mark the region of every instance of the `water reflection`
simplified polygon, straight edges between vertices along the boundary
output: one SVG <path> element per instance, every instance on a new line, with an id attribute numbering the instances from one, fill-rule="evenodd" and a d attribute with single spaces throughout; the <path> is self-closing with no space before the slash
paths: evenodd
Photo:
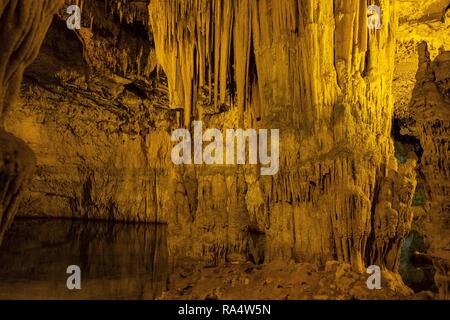
<path id="1" fill-rule="evenodd" d="M 102 222 L 92 222 L 61 220 L 22 220 L 15 221 L 8 232 L 0 249 L 0 299 L 154 299 L 166 288 L 168 276 L 168 255 L 166 233 L 166 226 L 146 224 L 125 224 Z M 68 265 L 78 265 L 81 269 L 81 290 L 67 290 L 66 281 L 70 275 L 65 273 Z"/>

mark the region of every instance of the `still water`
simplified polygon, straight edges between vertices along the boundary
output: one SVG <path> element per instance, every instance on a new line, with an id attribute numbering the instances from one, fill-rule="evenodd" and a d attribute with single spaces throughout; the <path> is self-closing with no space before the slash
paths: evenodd
<path id="1" fill-rule="evenodd" d="M 166 226 L 150 224 L 130 224 L 60 220 L 16 219 L 7 233 L 0 250 L 0 299 L 154 299 L 166 289 L 169 274 L 168 269 L 168 256 L 166 232 Z M 69 276 L 66 272 L 69 265 L 78 265 L 81 270 L 81 290 L 68 290 L 66 283 Z"/>

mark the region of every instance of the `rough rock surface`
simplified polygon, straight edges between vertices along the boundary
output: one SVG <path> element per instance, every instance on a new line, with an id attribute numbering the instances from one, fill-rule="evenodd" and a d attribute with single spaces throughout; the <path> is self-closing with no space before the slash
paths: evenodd
<path id="1" fill-rule="evenodd" d="M 449 83 L 450 21 L 448 1 L 423 1 L 419 3 L 412 1 L 401 1 L 400 22 L 393 89 L 394 87 L 395 106 L 394 113 L 397 124 L 396 145 L 396 152 L 400 160 L 413 159 L 418 160 L 417 173 L 417 188 L 413 203 L 413 219 L 411 239 L 416 238 L 421 244 L 417 247 L 413 246 L 410 250 L 410 261 L 419 266 L 410 274 L 416 283 L 425 283 L 427 278 L 434 274 L 434 285 L 436 285 L 442 299 L 448 299 L 448 288 L 449 252 L 450 246 L 448 234 L 450 229 L 449 221 L 450 215 L 448 183 L 449 179 L 448 146 L 449 141 L 448 124 L 450 117 L 449 110 Z"/>
<path id="2" fill-rule="evenodd" d="M 435 279 L 442 299 L 449 298 L 448 286 L 449 288 L 450 241 L 448 234 L 450 227 L 450 165 L 449 161 L 450 115 L 450 51 L 445 51 L 440 54 L 431 62 L 426 43 L 422 43 L 419 47 L 419 69 L 416 77 L 417 81 L 411 102 L 410 111 L 414 124 L 415 133 L 420 141 L 423 152 L 421 159 L 420 173 L 424 176 L 426 201 L 424 205 L 425 217 L 421 218 L 424 222 L 417 227 L 426 238 L 428 248 L 427 252 L 432 258 L 436 270 Z"/>
<path id="3" fill-rule="evenodd" d="M 441 135 L 448 127 L 448 103 L 434 110 L 425 95 L 448 95 L 448 78 L 445 74 L 446 52 L 435 59 L 435 67 L 424 70 L 414 49 L 419 39 L 427 41 L 434 55 L 448 49 L 448 20 L 444 19 L 444 1 L 422 1 L 420 13 L 414 13 L 419 1 L 379 1 L 383 13 L 381 30 L 368 30 L 367 25 L 367 2 L 358 0 L 312 1 L 284 0 L 187 0 L 143 1 L 121 0 L 117 1 L 81 1 L 83 12 L 83 29 L 71 31 L 65 27 L 66 14 L 63 7 L 53 22 L 37 59 L 27 70 L 22 89 L 22 102 L 6 120 L 6 128 L 27 142 L 37 155 L 37 170 L 20 209 L 21 215 L 168 223 L 168 248 L 174 257 L 202 259 L 204 265 L 217 266 L 225 262 L 265 262 L 287 260 L 325 264 L 329 259 L 347 263 L 359 273 L 372 264 L 380 265 L 385 272 L 394 274 L 398 271 L 403 243 L 413 224 L 412 204 L 417 183 L 431 186 L 434 228 L 441 219 L 448 219 L 446 180 L 448 169 L 448 136 Z M 183 126 L 190 129 L 193 120 L 202 120 L 205 128 L 280 128 L 280 170 L 276 176 L 260 176 L 256 166 L 175 166 L 170 159 L 172 130 Z M 444 114 L 416 122 L 416 134 L 425 153 L 401 161 L 397 159 L 392 135 L 394 119 L 410 119 L 413 90 L 424 107 Z M 431 77 L 426 79 L 440 91 L 419 92 L 412 61 Z M 448 224 L 444 224 L 430 247 L 446 252 Z M 437 279 L 443 289 L 449 265 L 439 264 Z M 420 159 L 425 177 L 415 167 Z M 407 39 L 417 24 L 417 36 Z"/>
<path id="4" fill-rule="evenodd" d="M 377 300 L 398 299 L 433 299 L 433 294 L 429 292 L 418 295 L 413 295 L 412 290 L 403 285 L 398 274 L 393 274 L 387 271 L 382 274 L 382 290 L 369 290 L 366 284 L 367 276 L 363 274 L 353 271 L 351 265 L 334 261 L 327 261 L 325 268 L 320 269 L 311 263 L 286 263 L 278 261 L 259 266 L 248 263 L 237 265 L 227 265 L 201 270 L 188 262 L 176 269 L 169 285 L 169 290 L 162 295 L 160 299 L 178 299 L 182 300 L 197 299 L 230 300 L 239 299 L 243 296 L 251 300 L 347 300 L 351 299 L 362 300 L 373 299 Z"/>
<path id="5" fill-rule="evenodd" d="M 35 163 L 34 155 L 22 140 L 6 132 L 4 128 L 4 120 L 7 113 L 12 107 L 19 92 L 24 70 L 36 57 L 52 18 L 58 7 L 62 5 L 62 0 L 53 1 L 49 0 L 39 0 L 32 3 L 18 0 L 5 0 L 0 2 L 0 41 L 2 48 L 0 55 L 0 244 L 7 229 L 14 219 L 22 191 L 31 177 Z"/>

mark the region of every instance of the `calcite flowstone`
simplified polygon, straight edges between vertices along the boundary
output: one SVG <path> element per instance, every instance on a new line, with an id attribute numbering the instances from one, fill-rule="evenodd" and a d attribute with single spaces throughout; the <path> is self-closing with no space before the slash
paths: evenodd
<path id="1" fill-rule="evenodd" d="M 398 165 L 395 158 L 391 132 L 394 112 L 392 90 L 397 23 L 394 1 L 382 1 L 382 30 L 367 29 L 367 1 L 227 0 L 148 1 L 144 11 L 130 4 L 137 1 L 104 2 L 111 12 L 85 5 L 92 24 L 84 26 L 77 37 L 60 28 L 61 18 L 53 24 L 40 56 L 30 70 L 30 79 L 42 79 L 48 67 L 55 72 L 42 81 L 27 81 L 23 93 L 26 107 L 19 107 L 7 121 L 7 128 L 32 144 L 38 156 L 38 169 L 21 210 L 24 214 L 168 223 L 168 247 L 175 258 L 196 257 L 210 265 L 251 259 L 260 263 L 275 260 L 317 261 L 322 264 L 331 259 L 349 263 L 356 270 L 363 271 L 365 266 L 377 263 L 384 269 L 396 271 L 402 241 L 410 226 L 409 208 L 415 187 L 414 162 Z M 175 166 L 170 159 L 170 133 L 181 126 L 191 130 L 192 120 L 202 120 L 205 127 L 223 130 L 231 128 L 280 129 L 280 169 L 277 175 L 263 177 L 256 166 Z M 66 45 L 73 49 L 52 54 L 52 45 L 60 34 L 67 35 Z M 74 56 L 83 57 L 82 62 L 60 63 Z M 141 42 L 143 27 L 152 41 Z M 124 48 L 120 40 L 126 35 L 131 46 Z"/>
<path id="2" fill-rule="evenodd" d="M 411 253 L 404 256 L 412 262 L 406 269 L 410 268 L 407 278 L 413 279 L 421 290 L 426 283 L 432 283 L 433 274 L 436 286 L 439 290 L 441 298 L 448 298 L 448 266 L 450 245 L 448 236 L 450 229 L 449 221 L 448 184 L 448 151 L 449 136 L 448 132 L 449 110 L 449 98 L 448 94 L 449 74 L 450 26 L 448 1 L 408 1 L 398 0 L 400 25 L 397 35 L 398 40 L 394 82 L 393 86 L 395 102 L 394 114 L 397 125 L 396 141 L 397 154 L 402 153 L 401 149 L 405 147 L 404 157 L 417 160 L 417 190 L 414 203 L 413 233 L 410 238 L 419 241 L 409 249 Z M 427 289 L 434 290 L 435 286 L 428 284 Z"/>
<path id="3" fill-rule="evenodd" d="M 420 232 L 425 236 L 428 248 L 427 252 L 432 258 L 436 272 L 435 281 L 442 299 L 449 299 L 449 294 L 448 290 L 450 273 L 450 240 L 448 236 L 450 229 L 450 166 L 448 153 L 450 137 L 450 51 L 442 51 L 432 62 L 429 55 L 427 43 L 423 42 L 418 48 L 419 60 L 419 67 L 416 77 L 417 81 L 411 102 L 410 109 L 411 115 L 415 121 L 415 133 L 418 137 L 423 151 L 420 168 L 425 180 L 426 200 L 424 208 L 426 214 L 424 224 L 420 226 Z"/>

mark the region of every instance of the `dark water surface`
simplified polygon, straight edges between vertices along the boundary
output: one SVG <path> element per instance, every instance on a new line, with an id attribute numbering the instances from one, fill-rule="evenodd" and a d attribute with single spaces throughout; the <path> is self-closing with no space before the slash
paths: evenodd
<path id="1" fill-rule="evenodd" d="M 154 299 L 166 288 L 168 279 L 168 256 L 166 232 L 166 226 L 150 224 L 127 224 L 103 222 L 91 222 L 64 220 L 16 219 L 7 233 L 0 250 L 0 299 Z M 66 283 L 69 276 L 66 272 L 69 265 L 78 265 L 81 270 L 81 290 L 68 290 Z"/>

